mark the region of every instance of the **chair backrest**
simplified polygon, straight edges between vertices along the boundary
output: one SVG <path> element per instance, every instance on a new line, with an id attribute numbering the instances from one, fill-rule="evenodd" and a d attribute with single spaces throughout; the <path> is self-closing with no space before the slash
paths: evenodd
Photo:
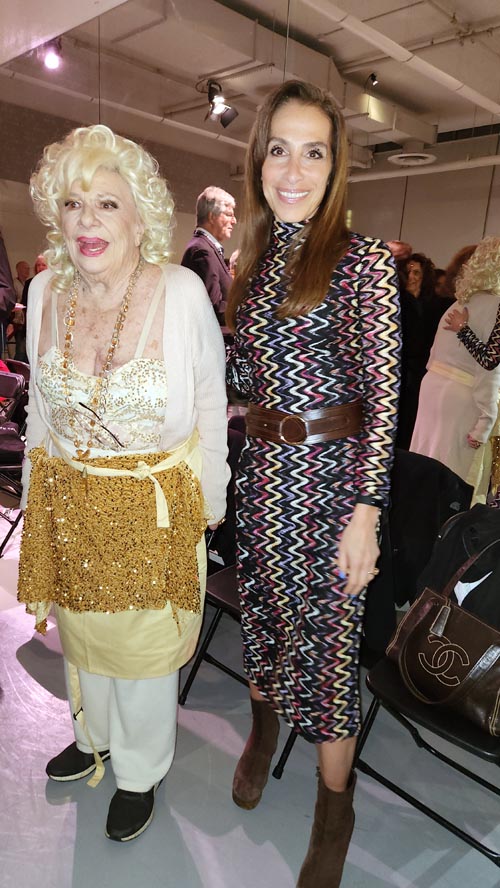
<path id="1" fill-rule="evenodd" d="M 228 424 L 228 428 L 236 430 L 245 435 L 246 433 L 246 420 L 244 414 L 233 414 L 229 419 Z"/>
<path id="2" fill-rule="evenodd" d="M 11 374 L 16 374 L 21 375 L 25 378 L 26 386 L 28 386 L 30 379 L 30 364 L 17 360 L 8 358 L 4 360 Z"/>
<path id="3" fill-rule="evenodd" d="M 26 385 L 24 376 L 20 374 L 8 372 L 0 371 L 0 398 L 19 400 L 25 390 Z"/>

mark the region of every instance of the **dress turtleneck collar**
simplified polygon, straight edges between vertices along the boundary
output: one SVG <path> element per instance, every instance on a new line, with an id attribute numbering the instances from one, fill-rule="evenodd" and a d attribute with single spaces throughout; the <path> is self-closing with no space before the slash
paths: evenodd
<path id="1" fill-rule="evenodd" d="M 290 238 L 297 235 L 299 233 L 304 229 L 307 223 L 306 221 L 294 222 L 286 222 L 279 220 L 275 217 L 273 220 L 272 229 L 272 233 L 280 238 Z"/>
<path id="2" fill-rule="evenodd" d="M 294 246 L 294 241 L 297 246 L 303 241 L 303 233 L 307 224 L 306 221 L 288 223 L 274 218 L 272 226 L 271 241 L 275 246 L 282 247 L 286 245 Z"/>

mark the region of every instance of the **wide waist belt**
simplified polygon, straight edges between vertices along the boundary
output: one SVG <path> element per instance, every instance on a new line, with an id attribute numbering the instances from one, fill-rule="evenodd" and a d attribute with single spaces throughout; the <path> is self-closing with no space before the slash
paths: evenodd
<path id="1" fill-rule="evenodd" d="M 356 401 L 334 407 L 313 409 L 297 413 L 290 413 L 250 404 L 246 416 L 246 431 L 248 435 L 276 443 L 299 444 L 304 442 L 313 443 L 323 442 L 350 436 L 360 432 L 362 420 L 362 401 Z"/>

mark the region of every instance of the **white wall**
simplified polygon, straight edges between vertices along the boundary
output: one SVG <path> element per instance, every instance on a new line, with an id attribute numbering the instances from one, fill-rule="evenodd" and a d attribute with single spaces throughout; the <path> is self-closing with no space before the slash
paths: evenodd
<path id="1" fill-rule="evenodd" d="M 445 267 L 454 254 L 463 246 L 476 243 L 487 234 L 500 235 L 500 167 L 491 166 L 459 171 L 453 171 L 414 176 L 351 183 L 349 187 L 348 206 L 352 213 L 351 227 L 356 231 L 389 240 L 400 239 L 410 243 L 416 251 L 425 253 L 440 267 Z M 496 135 L 467 141 L 471 156 L 496 154 L 498 141 Z M 456 160 L 458 153 L 463 154 L 463 142 L 434 145 L 431 152 L 436 154 L 438 163 Z M 396 168 L 383 160 L 377 166 L 381 171 Z"/>
<path id="2" fill-rule="evenodd" d="M 37 256 L 45 247 L 45 235 L 43 226 L 37 220 L 33 212 L 31 200 L 27 184 L 0 179 L 0 225 L 5 243 L 12 273 L 15 278 L 15 264 L 21 260 L 27 261 L 30 265 L 32 272 L 34 262 Z"/>

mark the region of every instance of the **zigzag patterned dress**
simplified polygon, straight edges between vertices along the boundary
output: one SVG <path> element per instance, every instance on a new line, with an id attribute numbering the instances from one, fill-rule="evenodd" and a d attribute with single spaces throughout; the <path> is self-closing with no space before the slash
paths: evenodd
<path id="1" fill-rule="evenodd" d="M 359 688 L 359 651 L 365 591 L 356 596 L 347 595 L 335 566 L 337 541 L 358 500 L 383 506 L 387 503 L 397 409 L 400 343 L 398 285 L 390 251 L 380 241 L 352 234 L 349 249 L 333 274 L 330 289 L 324 301 L 306 316 L 281 320 L 274 315 L 285 294 L 283 271 L 290 246 L 300 236 L 303 224 L 274 222 L 270 246 L 238 314 L 235 345 L 228 364 L 228 381 L 236 387 L 243 376 L 248 380 L 247 397 L 261 406 L 294 412 L 346 403 L 361 398 L 364 403 L 364 422 L 360 435 L 322 443 L 280 444 L 249 437 L 242 452 L 237 485 L 238 513 L 238 570 L 241 599 L 245 673 L 279 714 L 311 743 L 356 736 L 360 723 Z"/>

